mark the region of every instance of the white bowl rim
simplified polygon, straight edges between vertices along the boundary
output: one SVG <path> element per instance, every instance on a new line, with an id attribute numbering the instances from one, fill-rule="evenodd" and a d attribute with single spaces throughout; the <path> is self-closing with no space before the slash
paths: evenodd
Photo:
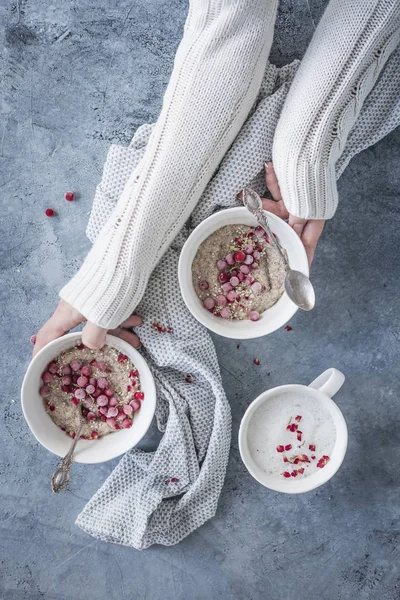
<path id="1" fill-rule="evenodd" d="M 181 250 L 178 267 L 178 275 L 181 293 L 187 308 L 196 319 L 210 330 L 224 337 L 235 339 L 252 339 L 266 335 L 275 331 L 286 324 L 298 310 L 297 306 L 290 300 L 285 292 L 275 305 L 263 313 L 265 317 L 256 322 L 248 321 L 225 321 L 209 313 L 201 304 L 191 284 L 191 266 L 195 253 L 193 247 L 197 249 L 202 242 L 213 233 L 225 225 L 235 223 L 257 225 L 256 220 L 246 208 L 242 206 L 221 209 L 205 219 L 192 231 Z M 284 246 L 290 241 L 296 249 L 295 254 L 293 250 L 289 256 L 291 264 L 296 261 L 294 268 L 309 276 L 309 267 L 306 252 L 304 246 L 296 232 L 283 220 L 269 211 L 264 211 L 268 217 L 272 230 L 279 232 L 279 237 L 287 236 Z M 276 311 L 279 316 L 271 321 L 267 318 L 275 314 Z M 216 225 L 213 229 L 209 230 L 210 222 Z M 235 221 L 222 222 L 232 218 Z"/>
<path id="2" fill-rule="evenodd" d="M 342 463 L 346 453 L 348 441 L 348 432 L 346 422 L 341 411 L 333 399 L 320 391 L 305 385 L 297 384 L 286 384 L 263 392 L 251 402 L 244 414 L 241 421 L 238 434 L 239 451 L 243 462 L 250 475 L 263 486 L 274 491 L 293 494 L 304 493 L 320 487 L 335 475 Z M 259 407 L 278 393 L 287 391 L 305 392 L 314 397 L 318 402 L 322 402 L 331 415 L 337 430 L 337 440 L 329 462 L 324 468 L 317 472 L 301 479 L 281 480 L 276 476 L 271 476 L 264 472 L 260 474 L 261 469 L 257 469 L 253 464 L 247 442 L 247 430 L 252 416 Z"/>
<path id="3" fill-rule="evenodd" d="M 115 444 L 115 451 L 107 452 L 106 458 L 101 454 L 88 460 L 85 455 L 85 447 L 89 444 L 91 448 L 101 445 L 102 440 L 110 436 L 93 440 L 79 440 L 74 455 L 74 462 L 89 464 L 95 464 L 109 461 L 122 455 L 137 445 L 147 432 L 152 422 L 156 407 L 156 390 L 154 381 L 151 371 L 142 355 L 126 341 L 111 335 L 106 334 L 106 343 L 129 356 L 138 370 L 142 380 L 144 373 L 146 380 L 146 414 L 141 425 L 140 435 L 134 428 L 134 424 L 130 429 L 122 429 L 111 434 L 114 439 L 120 434 L 128 432 L 132 434 L 123 444 Z M 30 379 L 37 365 L 39 359 L 52 348 L 56 349 L 53 357 L 58 354 L 57 349 L 61 341 L 71 340 L 71 348 L 76 341 L 82 340 L 82 332 L 71 332 L 50 342 L 36 354 L 28 366 L 24 378 L 21 389 L 21 404 L 24 417 L 32 433 L 38 442 L 49 451 L 63 458 L 65 454 L 56 450 L 33 424 L 29 416 L 28 401 L 30 392 L 28 388 Z M 52 424 L 57 427 L 48 416 L 43 405 L 43 414 L 47 416 Z M 70 442 L 65 434 L 67 444 L 70 446 Z"/>

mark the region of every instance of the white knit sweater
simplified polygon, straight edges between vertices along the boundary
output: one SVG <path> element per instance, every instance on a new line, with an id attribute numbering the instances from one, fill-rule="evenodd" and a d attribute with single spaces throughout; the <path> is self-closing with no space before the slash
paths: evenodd
<path id="1" fill-rule="evenodd" d="M 113 214 L 102 231 L 77 275 L 61 290 L 60 295 L 92 322 L 105 328 L 114 328 L 130 315 L 142 297 L 151 272 L 192 211 L 210 178 L 239 131 L 257 96 L 271 46 L 277 5 L 277 0 L 191 0 L 184 36 L 176 55 L 173 72 L 164 98 L 163 107 L 142 161 L 128 182 Z M 290 91 L 276 133 L 273 158 L 284 199 L 289 211 L 296 216 L 314 218 L 330 218 L 334 213 L 337 203 L 334 167 L 363 101 L 374 84 L 383 65 L 399 41 L 400 5 L 399 0 L 332 0 L 319 25 Z"/>

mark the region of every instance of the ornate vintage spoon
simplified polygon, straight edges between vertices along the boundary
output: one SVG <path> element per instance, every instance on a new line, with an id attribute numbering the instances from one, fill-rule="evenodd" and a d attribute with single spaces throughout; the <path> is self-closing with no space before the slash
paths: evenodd
<path id="1" fill-rule="evenodd" d="M 301 309 L 308 311 L 314 308 L 315 302 L 315 294 L 314 289 L 308 277 L 299 271 L 290 269 L 289 263 L 276 239 L 270 230 L 267 218 L 262 208 L 262 201 L 258 194 L 253 190 L 249 188 L 244 188 L 243 193 L 243 202 L 246 207 L 256 218 L 260 226 L 266 231 L 273 246 L 280 255 L 288 269 L 284 284 L 286 293 L 292 301 Z"/>
<path id="2" fill-rule="evenodd" d="M 66 487 L 70 479 L 69 472 L 73 462 L 73 455 L 76 445 L 79 440 L 84 426 L 84 422 L 81 422 L 75 437 L 68 452 L 61 462 L 59 467 L 54 473 L 51 479 L 52 486 L 53 492 L 57 493 Z"/>

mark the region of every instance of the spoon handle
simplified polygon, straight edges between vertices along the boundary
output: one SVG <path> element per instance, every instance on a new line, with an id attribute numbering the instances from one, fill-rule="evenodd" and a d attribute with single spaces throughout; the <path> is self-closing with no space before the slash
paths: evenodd
<path id="1" fill-rule="evenodd" d="M 286 266 L 289 267 L 288 261 L 286 257 L 282 251 L 281 247 L 279 243 L 276 239 L 269 226 L 268 220 L 262 209 L 263 208 L 258 208 L 253 213 L 261 227 L 265 230 L 269 237 L 270 241 L 274 248 L 280 255 Z"/>
<path id="2" fill-rule="evenodd" d="M 83 422 L 79 428 L 68 452 L 61 462 L 59 466 L 52 476 L 51 480 L 53 492 L 57 493 L 66 487 L 69 481 L 69 472 L 73 462 L 73 454 L 78 441 L 79 441 L 81 433 L 83 429 Z"/>

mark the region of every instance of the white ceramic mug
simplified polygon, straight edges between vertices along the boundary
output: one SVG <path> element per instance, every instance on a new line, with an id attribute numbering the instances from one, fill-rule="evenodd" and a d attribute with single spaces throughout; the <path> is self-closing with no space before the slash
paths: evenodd
<path id="1" fill-rule="evenodd" d="M 156 409 L 156 393 L 154 381 L 150 370 L 141 354 L 125 341 L 112 335 L 106 335 L 106 343 L 129 357 L 139 372 L 141 388 L 145 395 L 141 408 L 135 415 L 132 426 L 128 429 L 122 429 L 100 438 L 93 440 L 79 440 L 74 453 L 74 461 L 84 463 L 97 463 L 107 461 L 121 455 L 136 445 L 144 436 L 151 424 Z M 65 350 L 82 341 L 82 333 L 70 333 L 54 340 L 48 344 L 37 354 L 28 367 L 23 383 L 21 393 L 21 401 L 24 416 L 34 436 L 48 450 L 61 457 L 66 455 L 71 445 L 71 438 L 54 423 L 46 411 L 43 399 L 39 394 L 39 389 L 41 385 L 41 376 L 48 363 Z"/>
<path id="2" fill-rule="evenodd" d="M 340 410 L 332 398 L 343 385 L 345 378 L 344 374 L 336 369 L 330 368 L 314 380 L 309 386 L 299 385 L 290 385 L 280 386 L 264 392 L 251 403 L 243 416 L 239 431 L 239 448 L 242 460 L 249 472 L 258 482 L 272 490 L 288 493 L 303 493 L 316 488 L 327 482 L 339 469 L 343 461 L 347 449 L 348 435 L 346 423 Z M 288 479 L 283 479 L 281 473 L 270 475 L 260 468 L 253 459 L 249 450 L 248 439 L 249 423 L 256 410 L 272 399 L 276 399 L 281 394 L 305 394 L 326 411 L 330 416 L 336 431 L 336 438 L 333 450 L 330 454 L 330 459 L 326 466 L 316 472 L 306 476 Z"/>

